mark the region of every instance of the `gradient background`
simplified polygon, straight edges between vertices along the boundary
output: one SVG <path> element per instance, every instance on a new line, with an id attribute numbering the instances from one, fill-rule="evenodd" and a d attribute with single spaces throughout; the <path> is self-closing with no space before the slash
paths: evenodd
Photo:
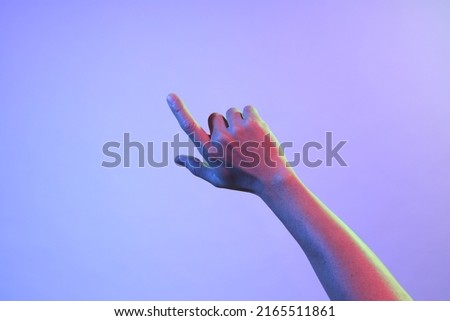
<path id="1" fill-rule="evenodd" d="M 203 127 L 210 112 L 253 104 L 281 141 L 293 141 L 295 152 L 307 141 L 325 142 L 325 131 L 333 131 L 335 140 L 349 140 L 340 153 L 350 167 L 295 168 L 300 177 L 316 194 L 368 243 L 412 296 L 418 300 L 450 300 L 450 170 L 450 1 L 274 1 L 262 5 L 260 1 L 144 1 L 0 1 L 0 133 L 2 139 L 0 165 L 0 300 L 319 300 L 328 299 L 301 249 L 263 202 L 253 195 L 214 188 L 173 163 L 164 168 L 138 168 L 135 154 L 133 168 L 102 168 L 102 145 L 109 140 L 122 141 L 124 132 L 131 132 L 131 139 L 160 145 L 182 131 L 164 101 L 169 92 L 179 93 Z"/>

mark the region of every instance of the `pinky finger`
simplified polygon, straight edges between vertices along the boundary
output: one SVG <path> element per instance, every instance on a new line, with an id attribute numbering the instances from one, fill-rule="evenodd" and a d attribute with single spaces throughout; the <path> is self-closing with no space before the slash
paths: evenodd
<path id="1" fill-rule="evenodd" d="M 242 113 L 245 120 L 246 119 L 251 118 L 258 119 L 260 118 L 259 114 L 256 108 L 250 105 L 246 105 L 248 106 L 245 106 Z"/>

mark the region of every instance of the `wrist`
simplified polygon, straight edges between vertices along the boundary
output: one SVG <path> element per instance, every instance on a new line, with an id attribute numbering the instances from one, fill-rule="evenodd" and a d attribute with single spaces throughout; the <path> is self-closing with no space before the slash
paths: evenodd
<path id="1" fill-rule="evenodd" d="M 278 171 L 271 176 L 265 179 L 260 182 L 260 188 L 254 193 L 257 195 L 267 203 L 271 199 L 278 198 L 282 195 L 286 194 L 286 192 L 291 191 L 302 184 L 292 168 L 285 168 L 282 170 Z"/>

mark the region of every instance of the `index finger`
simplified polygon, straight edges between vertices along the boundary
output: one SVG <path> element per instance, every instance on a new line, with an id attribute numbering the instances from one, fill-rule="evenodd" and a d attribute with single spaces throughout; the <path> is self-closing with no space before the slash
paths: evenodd
<path id="1" fill-rule="evenodd" d="M 181 100 L 178 96 L 172 93 L 167 96 L 167 102 L 177 120 L 181 127 L 186 133 L 193 142 L 200 142 L 201 146 L 204 146 L 209 140 L 209 136 L 199 124 L 195 120 L 190 113 Z"/>

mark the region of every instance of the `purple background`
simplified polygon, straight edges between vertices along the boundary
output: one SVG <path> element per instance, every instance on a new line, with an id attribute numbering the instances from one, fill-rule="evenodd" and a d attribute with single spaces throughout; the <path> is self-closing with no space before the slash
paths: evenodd
<path id="1" fill-rule="evenodd" d="M 450 300 L 450 197 L 450 1 L 273 1 L 264 5 L 259 1 L 77 1 L 70 4 L 60 1 L 0 1 L 0 133 L 2 137 L 0 167 L 0 299 L 67 300 L 317 300 L 328 299 L 300 248 L 263 202 L 253 195 L 214 188 L 171 162 L 166 168 L 137 168 L 135 154 L 133 168 L 101 168 L 103 143 L 111 140 L 122 141 L 124 131 L 140 142 L 154 141 L 157 147 L 181 131 L 164 101 L 168 92 L 179 93 L 203 127 L 210 112 L 254 104 L 281 141 L 293 141 L 295 152 L 311 139 L 324 143 L 326 131 L 333 131 L 335 140 L 349 140 L 340 153 L 350 167 L 295 168 L 302 180 L 366 241 L 416 300 Z"/>

